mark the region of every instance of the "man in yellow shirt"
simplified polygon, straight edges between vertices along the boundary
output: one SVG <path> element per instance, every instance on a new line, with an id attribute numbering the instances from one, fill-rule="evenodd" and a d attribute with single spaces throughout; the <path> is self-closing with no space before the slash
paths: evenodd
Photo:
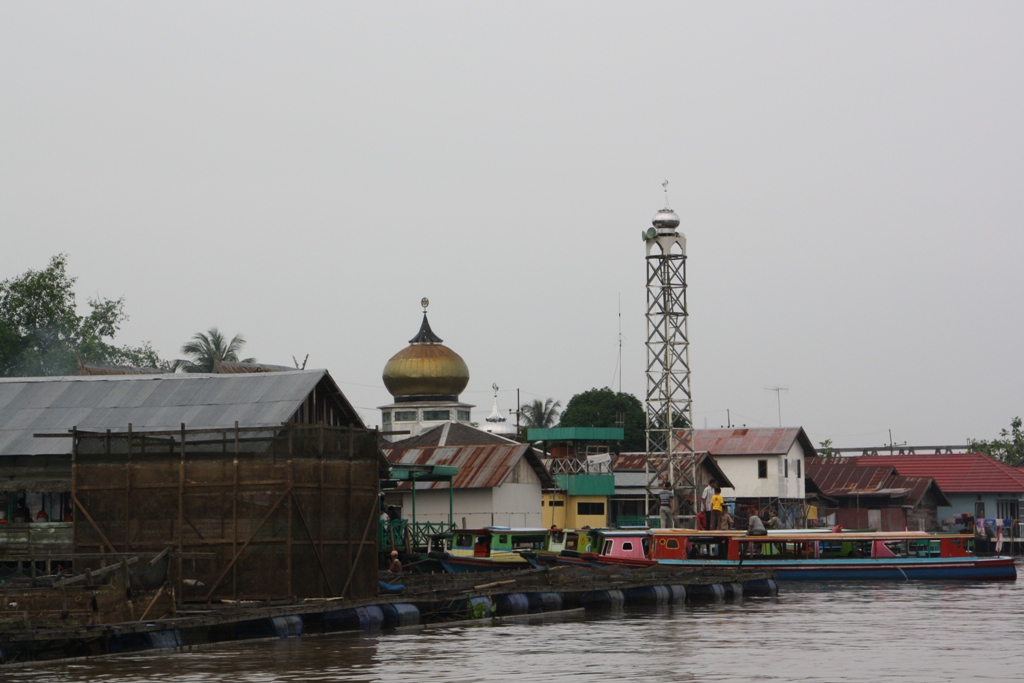
<path id="1" fill-rule="evenodd" d="M 721 494 L 721 488 L 716 486 L 711 501 L 711 521 L 709 527 L 712 530 L 718 530 L 721 522 L 724 500 Z"/>

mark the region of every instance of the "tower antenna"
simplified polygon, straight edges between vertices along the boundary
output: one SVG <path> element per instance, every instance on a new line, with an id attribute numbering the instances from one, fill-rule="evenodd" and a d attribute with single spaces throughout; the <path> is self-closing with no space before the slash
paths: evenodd
<path id="1" fill-rule="evenodd" d="M 770 391 L 774 391 L 777 393 L 778 413 L 779 426 L 782 427 L 781 414 L 781 392 L 785 391 L 788 392 L 788 387 L 778 386 L 772 387 L 766 387 L 765 390 Z"/>
<path id="2" fill-rule="evenodd" d="M 622 394 L 622 358 L 623 338 L 621 324 L 621 292 L 619 292 L 618 297 L 618 356 L 617 363 L 619 379 L 618 384 L 618 393 Z"/>
<path id="3" fill-rule="evenodd" d="M 654 492 L 668 488 L 674 492 L 671 502 L 671 520 L 673 527 L 679 518 L 692 516 L 692 524 L 696 526 L 697 500 L 696 460 L 694 456 L 692 403 L 688 332 L 688 310 L 686 300 L 686 238 L 676 230 L 680 223 L 679 216 L 668 206 L 667 179 L 662 183 L 666 204 L 653 218 L 653 226 L 642 233 L 646 248 L 647 277 L 646 404 L 646 455 L 645 462 L 646 486 L 645 501 L 649 515 Z"/>

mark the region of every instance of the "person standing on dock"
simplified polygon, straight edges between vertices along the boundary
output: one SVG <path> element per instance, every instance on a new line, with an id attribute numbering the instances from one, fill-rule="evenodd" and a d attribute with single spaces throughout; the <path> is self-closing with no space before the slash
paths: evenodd
<path id="1" fill-rule="evenodd" d="M 667 482 L 662 481 L 662 489 L 659 493 L 659 507 L 660 527 L 664 529 L 670 528 L 674 528 L 674 523 L 672 511 L 672 504 L 673 492 L 670 490 Z"/>
<path id="2" fill-rule="evenodd" d="M 711 479 L 708 484 L 702 492 L 701 499 L 701 506 L 705 516 L 705 528 L 709 530 L 715 528 L 712 524 L 712 499 L 714 495 L 717 484 L 716 480 Z"/>
<path id="3" fill-rule="evenodd" d="M 721 495 L 721 488 L 716 486 L 714 489 L 714 493 L 711 499 L 711 517 L 710 530 L 718 530 L 721 526 L 723 506 L 724 506 L 724 499 Z"/>

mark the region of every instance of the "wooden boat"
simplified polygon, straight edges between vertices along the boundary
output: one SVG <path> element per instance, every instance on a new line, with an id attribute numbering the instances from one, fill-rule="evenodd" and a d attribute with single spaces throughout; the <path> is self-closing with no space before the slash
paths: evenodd
<path id="1" fill-rule="evenodd" d="M 776 572 L 779 580 L 1016 580 L 1016 571 L 1013 557 L 977 557 L 972 552 L 973 536 L 964 534 L 934 534 L 923 532 L 842 532 L 820 533 L 793 530 L 761 536 L 750 536 L 736 532 L 697 532 L 681 530 L 656 530 L 652 533 L 651 558 L 663 564 L 730 567 L 742 567 Z"/>
<path id="2" fill-rule="evenodd" d="M 547 530 L 544 548 L 537 550 L 524 551 L 520 554 L 533 566 L 537 568 L 549 567 L 558 563 L 559 556 L 573 557 L 578 555 L 581 550 L 590 550 L 590 544 L 588 530 L 579 531 L 568 529 L 553 528 Z"/>
<path id="3" fill-rule="evenodd" d="M 430 551 L 429 557 L 436 560 L 450 573 L 458 573 L 480 571 L 502 571 L 512 569 L 525 569 L 532 566 L 523 555 L 524 552 L 542 550 L 547 542 L 548 530 L 531 528 L 515 529 L 507 527 L 487 527 L 482 529 L 468 530 L 456 530 L 451 534 L 450 549 L 445 551 Z"/>
<path id="4" fill-rule="evenodd" d="M 651 538 L 650 530 L 644 528 L 640 529 L 618 530 L 599 529 L 592 532 L 595 537 L 595 552 L 580 552 L 578 558 L 596 566 L 612 566 L 645 567 L 657 564 L 657 560 L 648 558 L 651 544 Z"/>

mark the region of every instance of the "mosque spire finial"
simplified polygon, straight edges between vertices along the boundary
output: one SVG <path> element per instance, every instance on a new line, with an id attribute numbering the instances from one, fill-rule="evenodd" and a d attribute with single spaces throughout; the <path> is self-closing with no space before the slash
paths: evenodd
<path id="1" fill-rule="evenodd" d="M 669 204 L 667 188 L 668 188 L 669 182 L 666 178 L 662 183 L 664 193 L 665 197 L 665 208 L 669 208 Z"/>

